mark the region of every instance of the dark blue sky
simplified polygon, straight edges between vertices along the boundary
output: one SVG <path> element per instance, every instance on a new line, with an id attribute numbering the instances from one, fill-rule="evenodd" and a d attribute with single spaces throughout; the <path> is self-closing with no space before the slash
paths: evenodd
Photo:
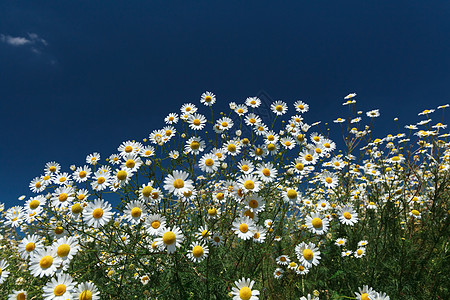
<path id="1" fill-rule="evenodd" d="M 133 2 L 113 1 L 4 1 L 0 2 L 0 189 L 0 202 L 13 204 L 20 194 L 28 194 L 28 184 L 32 178 L 41 174 L 45 163 L 53 160 L 62 163 L 66 171 L 70 164 L 82 165 L 87 154 L 100 151 L 103 159 L 115 152 L 121 141 L 146 138 L 149 132 L 162 126 L 163 117 L 179 108 L 185 102 L 199 103 L 200 95 L 207 90 L 216 93 L 219 102 L 242 101 L 264 90 L 275 99 L 292 103 L 299 98 L 310 104 L 311 110 L 306 117 L 308 121 L 329 121 L 346 115 L 341 98 L 351 92 L 358 92 L 358 110 L 380 108 L 386 128 L 393 125 L 392 119 L 398 116 L 402 125 L 418 121 L 418 111 L 448 103 L 450 98 L 450 5 L 448 1 L 410 1 L 256 1 L 188 2 L 138 1 Z"/>

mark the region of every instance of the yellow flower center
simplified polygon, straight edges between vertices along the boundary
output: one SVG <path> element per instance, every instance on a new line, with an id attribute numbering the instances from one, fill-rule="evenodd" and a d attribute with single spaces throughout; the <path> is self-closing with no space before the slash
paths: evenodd
<path id="1" fill-rule="evenodd" d="M 334 165 L 337 167 L 341 166 L 339 165 L 341 164 L 337 161 L 333 163 L 335 164 Z"/>
<path id="2" fill-rule="evenodd" d="M 158 220 L 154 220 L 151 224 L 152 228 L 157 229 L 160 227 L 160 221 Z"/>
<path id="3" fill-rule="evenodd" d="M 204 252 L 203 248 L 200 246 L 198 245 L 194 247 L 192 251 L 192 255 L 197 258 L 198 258 L 202 256 Z"/>
<path id="4" fill-rule="evenodd" d="M 262 172 L 264 176 L 270 176 L 271 173 L 269 169 L 268 168 L 264 168 L 262 171 Z"/>
<path id="5" fill-rule="evenodd" d="M 17 300 L 25 300 L 26 298 L 25 293 L 23 292 L 21 292 L 17 294 L 16 299 Z"/>
<path id="6" fill-rule="evenodd" d="M 313 160 L 313 156 L 310 154 L 306 154 L 304 158 L 306 159 L 304 160 L 311 162 Z"/>
<path id="7" fill-rule="evenodd" d="M 176 239 L 176 238 L 175 234 L 171 231 L 167 231 L 169 232 L 164 233 L 163 237 L 163 241 L 166 245 L 170 245 L 174 243 L 175 243 Z"/>
<path id="8" fill-rule="evenodd" d="M 287 197 L 290 199 L 295 199 L 297 196 L 297 192 L 295 190 L 291 189 L 287 191 Z"/>
<path id="9" fill-rule="evenodd" d="M 181 179 L 175 179 L 173 183 L 173 185 L 176 189 L 180 189 L 184 187 L 184 181 Z"/>
<path id="10" fill-rule="evenodd" d="M 229 124 L 227 122 L 223 122 L 221 123 L 222 127 L 228 127 Z"/>
<path id="11" fill-rule="evenodd" d="M 321 154 L 321 152 L 322 152 L 320 148 L 315 148 L 315 152 L 319 154 Z"/>
<path id="12" fill-rule="evenodd" d="M 39 206 L 40 202 L 37 200 L 33 200 L 29 203 L 29 207 L 34 210 L 35 209 Z"/>
<path id="13" fill-rule="evenodd" d="M 53 173 L 54 172 L 56 172 L 57 168 L 55 166 L 51 166 L 49 169 L 49 171 Z"/>
<path id="14" fill-rule="evenodd" d="M 102 184 L 107 180 L 103 177 L 99 177 L 97 180 L 98 185 L 99 184 Z"/>
<path id="15" fill-rule="evenodd" d="M 216 197 L 218 200 L 223 200 L 224 198 L 224 194 L 222 193 L 218 193 L 217 192 Z"/>
<path id="16" fill-rule="evenodd" d="M 313 258 L 313 254 L 312 250 L 308 249 L 304 249 L 306 250 L 303 250 L 303 257 L 307 260 L 311 260 Z"/>
<path id="17" fill-rule="evenodd" d="M 259 156 L 261 156 L 263 153 L 263 149 L 259 148 L 256 148 L 255 150 L 255 154 Z"/>
<path id="18" fill-rule="evenodd" d="M 126 166 L 129 168 L 133 168 L 135 165 L 135 161 L 131 159 L 128 159 L 126 162 Z"/>
<path id="19" fill-rule="evenodd" d="M 297 170 L 302 171 L 304 169 L 304 165 L 301 163 L 297 163 L 295 166 L 295 167 Z"/>
<path id="20" fill-rule="evenodd" d="M 330 143 L 326 142 L 328 143 L 324 143 L 324 147 L 326 148 L 330 148 L 331 147 Z"/>
<path id="21" fill-rule="evenodd" d="M 208 166 L 212 166 L 214 163 L 214 161 L 210 158 L 209 158 L 205 160 L 205 165 Z"/>
<path id="22" fill-rule="evenodd" d="M 277 105 L 276 108 L 277 111 L 280 112 L 283 110 L 283 106 L 281 105 Z"/>
<path id="23" fill-rule="evenodd" d="M 256 119 L 252 118 L 250 118 L 249 121 L 251 124 L 255 124 L 256 123 Z"/>
<path id="24" fill-rule="evenodd" d="M 217 213 L 217 209 L 215 208 L 212 208 L 208 209 L 208 215 L 213 216 L 215 216 Z"/>
<path id="25" fill-rule="evenodd" d="M 326 177 L 325 180 L 328 184 L 331 184 L 333 181 L 331 177 Z"/>
<path id="26" fill-rule="evenodd" d="M 81 292 L 79 296 L 79 300 L 92 300 L 92 292 L 88 290 L 84 290 L 86 291 Z"/>
<path id="27" fill-rule="evenodd" d="M 25 246 L 25 250 L 28 252 L 30 252 L 34 250 L 35 248 L 35 243 L 31 242 L 29 243 Z"/>
<path id="28" fill-rule="evenodd" d="M 302 110 L 304 109 L 304 105 L 300 105 L 302 104 L 298 105 L 298 107 L 301 111 Z"/>
<path id="29" fill-rule="evenodd" d="M 304 266 L 300 265 L 298 268 L 298 270 L 303 271 L 305 270 Z"/>
<path id="30" fill-rule="evenodd" d="M 361 300 L 370 300 L 369 295 L 367 293 L 363 293 L 362 295 L 361 293 Z"/>
<path id="31" fill-rule="evenodd" d="M 344 216 L 345 219 L 351 219 L 351 214 L 348 212 L 344 212 L 343 216 Z"/>
<path id="32" fill-rule="evenodd" d="M 242 141 L 242 144 L 246 145 L 250 143 L 249 139 L 247 138 L 243 138 L 245 139 L 242 139 L 241 143 Z"/>
<path id="33" fill-rule="evenodd" d="M 242 164 L 241 169 L 246 172 L 249 170 L 249 166 L 247 165 L 243 165 Z"/>
<path id="34" fill-rule="evenodd" d="M 55 234 L 62 234 L 64 230 L 63 227 L 59 226 L 57 228 L 56 226 L 54 230 Z"/>
<path id="35" fill-rule="evenodd" d="M 147 186 L 143 188 L 142 193 L 144 197 L 148 197 L 150 196 L 153 189 L 151 186 Z"/>
<path id="36" fill-rule="evenodd" d="M 85 178 L 87 176 L 87 172 L 85 171 L 80 171 L 79 174 L 80 179 L 81 178 Z"/>
<path id="37" fill-rule="evenodd" d="M 41 182 L 39 181 L 35 183 L 35 187 L 38 188 L 42 187 L 41 186 Z"/>
<path id="38" fill-rule="evenodd" d="M 92 213 L 92 214 L 95 219 L 99 219 L 100 218 L 103 216 L 103 212 L 102 208 L 96 208 Z"/>
<path id="39" fill-rule="evenodd" d="M 248 230 L 248 225 L 244 223 L 243 223 L 239 225 L 239 229 L 242 233 L 246 233 Z"/>
<path id="40" fill-rule="evenodd" d="M 289 147 L 290 145 L 291 147 L 291 142 L 290 141 L 286 141 L 285 140 L 284 145 Z"/>
<path id="41" fill-rule="evenodd" d="M 253 181 L 251 180 L 246 180 L 244 183 L 244 187 L 249 190 L 255 189 L 254 188 L 255 186 Z"/>
<path id="42" fill-rule="evenodd" d="M 254 200 L 250 200 L 249 202 L 249 206 L 252 208 L 257 208 L 259 206 L 258 201 L 253 199 Z"/>
<path id="43" fill-rule="evenodd" d="M 74 204 L 71 208 L 72 213 L 77 214 L 81 213 L 82 209 L 81 205 L 79 203 L 75 203 L 77 204 Z"/>
<path id="44" fill-rule="evenodd" d="M 212 97 L 210 96 L 206 96 L 204 99 L 205 102 L 211 102 L 212 101 Z"/>
<path id="45" fill-rule="evenodd" d="M 190 144 L 190 148 L 194 150 L 195 150 L 199 149 L 200 145 L 201 144 L 197 141 L 192 141 Z"/>
<path id="46" fill-rule="evenodd" d="M 44 269 L 46 269 L 50 267 L 53 263 L 53 257 L 48 255 L 43 257 L 40 260 L 40 267 Z"/>
<path id="47" fill-rule="evenodd" d="M 43 177 L 43 180 L 49 180 L 51 177 L 48 175 L 47 175 Z"/>
<path id="48" fill-rule="evenodd" d="M 313 217 L 312 222 L 313 227 L 317 229 L 322 227 L 323 223 L 323 221 L 319 218 L 314 218 Z"/>
<path id="49" fill-rule="evenodd" d="M 248 287 L 242 287 L 239 292 L 239 297 L 243 300 L 249 300 L 252 296 L 252 292 L 250 288 Z"/>
<path id="50" fill-rule="evenodd" d="M 127 177 L 127 172 L 123 170 L 122 170 L 118 172 L 117 172 L 116 176 L 118 180 L 122 180 L 121 181 L 126 179 Z"/>
<path id="51" fill-rule="evenodd" d="M 273 144 L 271 143 L 267 145 L 267 149 L 270 151 L 274 151 L 276 148 L 277 147 Z"/>
<path id="52" fill-rule="evenodd" d="M 67 244 L 63 244 L 59 246 L 58 245 L 57 251 L 57 255 L 60 257 L 65 257 L 69 254 L 70 250 L 70 246 Z"/>
<path id="53" fill-rule="evenodd" d="M 420 212 L 417 210 L 412 210 L 411 213 L 416 216 L 420 215 Z"/>
<path id="54" fill-rule="evenodd" d="M 357 251 L 357 255 L 362 255 L 363 251 L 364 250 L 358 249 Z"/>
<path id="55" fill-rule="evenodd" d="M 66 177 L 61 177 L 60 179 L 59 177 L 59 182 L 65 182 L 66 181 Z"/>
<path id="56" fill-rule="evenodd" d="M 131 211 L 131 213 L 132 217 L 137 218 L 139 218 L 140 217 L 142 212 L 140 208 L 138 207 L 134 207 Z"/>
<path id="57" fill-rule="evenodd" d="M 64 284 L 61 284 L 57 285 L 54 289 L 54 294 L 55 296 L 59 296 L 63 295 L 66 291 L 66 286 Z"/>
<path id="58" fill-rule="evenodd" d="M 58 198 L 60 202 L 64 202 L 68 199 L 68 195 L 65 193 L 61 193 Z"/>
<path id="59" fill-rule="evenodd" d="M 133 148 L 132 146 L 126 146 L 124 149 L 125 152 L 128 153 L 132 152 Z"/>
<path id="60" fill-rule="evenodd" d="M 166 136 L 171 136 L 172 135 L 172 131 L 170 130 L 166 130 L 165 133 Z"/>
<path id="61" fill-rule="evenodd" d="M 201 123 L 202 122 L 198 119 L 194 119 L 193 122 L 193 123 L 195 126 L 199 126 Z"/>

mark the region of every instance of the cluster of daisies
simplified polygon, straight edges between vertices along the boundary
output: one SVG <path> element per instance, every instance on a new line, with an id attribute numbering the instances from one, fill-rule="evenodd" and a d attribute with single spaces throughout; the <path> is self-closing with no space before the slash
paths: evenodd
<path id="1" fill-rule="evenodd" d="M 119 278 L 124 264 L 122 253 L 127 253 L 127 245 L 132 244 L 141 251 L 162 256 L 180 251 L 194 267 L 213 254 L 214 248 L 227 247 L 231 249 L 242 243 L 265 246 L 280 242 L 290 231 L 283 227 L 283 218 L 293 220 L 294 230 L 309 234 L 309 239 L 294 237 L 295 246 L 273 255 L 274 279 L 282 279 L 285 271 L 304 276 L 321 261 L 321 238 L 334 235 L 333 228 L 340 226 L 354 227 L 366 214 L 374 213 L 388 201 L 409 212 L 411 220 L 418 222 L 430 201 L 428 196 L 407 192 L 397 174 L 406 160 L 398 149 L 410 140 L 404 133 L 375 139 L 359 150 L 366 156 L 362 161 L 350 154 L 335 153 L 336 143 L 322 133 L 320 122 L 307 124 L 302 115 L 309 110 L 309 105 L 300 100 L 294 103 L 294 114 L 287 116 L 289 105 L 281 100 L 266 104 L 257 97 L 249 97 L 241 104 L 229 103 L 230 112 L 215 120 L 206 118 L 195 104 L 189 103 L 164 118 L 165 126 L 152 132 L 140 142 L 132 140 L 121 143 L 116 152 L 102 161 L 100 153 L 89 154 L 82 166 L 71 165 L 67 172 L 56 162 L 46 163 L 43 174 L 32 179 L 29 186 L 32 196 L 19 198 L 24 204 L 7 209 L 4 214 L 4 224 L 22 231 L 25 235 L 16 247 L 31 276 L 49 279 L 42 289 L 44 299 L 100 299 L 100 292 L 93 282 L 76 283 L 76 275 L 70 273 L 70 267 L 95 240 L 100 250 L 94 265 L 102 268 L 108 278 Z M 417 155 L 434 163 L 425 155 L 436 146 L 444 152 L 438 169 L 443 172 L 449 170 L 450 154 L 448 142 L 430 143 L 422 139 Z M 359 116 L 347 121 L 343 118 L 336 119 L 334 123 L 347 123 L 348 132 L 355 142 L 371 134 L 371 127 L 361 125 L 363 112 L 358 112 Z M 236 299 L 258 299 L 259 291 L 253 288 L 255 281 L 244 278 L 236 282 L 230 293 Z M 406 127 L 422 138 L 437 136 L 444 140 L 448 135 L 440 133 L 447 126 L 439 123 L 426 130 L 418 130 L 416 126 L 427 126 L 431 120 Z M 357 295 L 358 299 L 390 299 L 385 295 L 364 287 Z M 367 240 L 361 240 L 354 252 L 343 249 L 342 255 L 360 258 L 366 254 Z M 139 266 L 133 279 L 145 285 L 151 282 L 152 272 Z M 201 95 L 200 104 L 211 108 L 216 102 L 216 96 L 209 91 Z M 0 262 L 0 283 L 5 281 L 10 274 L 7 259 Z M 382 201 L 374 203 L 370 190 L 371 185 L 378 185 Z M 257 112 L 264 104 L 273 115 L 265 121 Z M 123 200 L 114 210 L 112 200 L 106 200 L 108 194 L 115 194 Z M 14 291 L 10 297 L 26 300 L 27 291 Z M 353 180 L 348 190 L 343 190 L 342 175 Z M 355 93 L 346 96 L 344 105 L 355 105 Z M 399 193 L 384 189 L 379 183 L 386 183 L 397 188 Z M 335 240 L 336 247 L 345 247 L 347 239 L 343 237 Z M 407 183 L 413 188 L 418 186 L 418 178 L 412 176 Z M 366 111 L 367 118 L 379 117 L 379 110 Z M 155 262 L 146 257 L 138 265 L 151 265 Z M 112 259 L 108 252 L 113 244 L 116 253 Z M 400 196 L 410 199 L 405 208 Z M 429 110 L 422 115 L 430 114 L 435 110 Z M 418 168 L 417 173 L 428 171 Z"/>

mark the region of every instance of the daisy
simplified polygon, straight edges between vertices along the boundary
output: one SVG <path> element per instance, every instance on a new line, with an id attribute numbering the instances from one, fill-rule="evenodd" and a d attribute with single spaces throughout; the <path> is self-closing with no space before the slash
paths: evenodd
<path id="1" fill-rule="evenodd" d="M 30 182 L 29 186 L 30 190 L 34 193 L 39 193 L 45 190 L 47 183 L 42 181 L 41 177 L 36 177 Z"/>
<path id="2" fill-rule="evenodd" d="M 180 154 L 177 150 L 173 150 L 169 152 L 169 157 L 174 160 L 178 159 L 180 155 Z"/>
<path id="3" fill-rule="evenodd" d="M 68 184 L 71 179 L 71 176 L 66 172 L 62 173 L 56 174 L 53 180 L 53 184 L 54 183 L 58 185 L 64 185 Z"/>
<path id="4" fill-rule="evenodd" d="M 274 181 L 277 175 L 277 170 L 270 161 L 269 163 L 264 163 L 258 166 L 258 168 L 255 173 L 256 174 L 260 177 L 262 181 L 266 183 Z"/>
<path id="5" fill-rule="evenodd" d="M 124 212 L 124 218 L 132 224 L 137 224 L 144 220 L 146 216 L 147 211 L 143 203 L 139 201 L 130 201 L 132 202 L 128 203 L 123 212 Z"/>
<path id="6" fill-rule="evenodd" d="M 294 188 L 290 188 L 285 191 L 282 192 L 283 198 L 283 200 L 287 203 L 296 203 L 299 199 L 299 195 L 298 191 L 296 187 L 292 187 Z"/>
<path id="7" fill-rule="evenodd" d="M 220 162 L 216 155 L 212 154 L 206 154 L 202 156 L 202 157 L 199 161 L 199 166 L 202 171 L 208 173 L 213 173 L 219 169 L 220 163 Z"/>
<path id="8" fill-rule="evenodd" d="M 223 246 L 224 242 L 224 240 L 220 234 L 218 233 L 214 233 L 213 238 L 212 236 L 211 243 L 215 246 L 219 247 Z"/>
<path id="9" fill-rule="evenodd" d="M 154 236 L 159 235 L 160 230 L 166 227 L 166 221 L 165 217 L 160 215 L 161 214 L 150 214 L 146 219 L 146 230 L 148 234 Z"/>
<path id="10" fill-rule="evenodd" d="M 343 98 L 346 100 L 354 97 L 358 94 L 355 93 L 351 93 L 349 94 Z"/>
<path id="11" fill-rule="evenodd" d="M 222 148 L 226 153 L 226 154 L 234 156 L 238 155 L 241 151 L 241 146 L 237 140 L 230 140 L 223 144 L 223 148 Z"/>
<path id="12" fill-rule="evenodd" d="M 290 258 L 286 255 L 282 255 L 276 258 L 276 263 L 279 265 L 283 265 L 285 266 L 289 265 L 290 261 Z"/>
<path id="13" fill-rule="evenodd" d="M 279 139 L 279 135 L 274 132 L 275 131 L 270 130 L 265 133 L 264 140 L 265 144 L 275 144 L 277 143 Z"/>
<path id="14" fill-rule="evenodd" d="M 112 209 L 110 204 L 102 199 L 98 199 L 93 202 L 88 203 L 88 205 L 84 208 L 83 219 L 86 224 L 95 228 L 98 228 L 103 226 L 110 221 L 113 215 Z"/>
<path id="15" fill-rule="evenodd" d="M 154 144 L 159 144 L 163 143 L 163 138 L 164 134 L 165 134 L 163 130 L 159 129 L 161 130 L 153 130 L 151 134 L 149 136 L 150 141 Z"/>
<path id="16" fill-rule="evenodd" d="M 92 189 L 97 191 L 101 191 L 105 189 L 109 186 L 110 186 L 111 180 L 111 176 L 109 172 L 106 172 L 102 169 L 101 169 L 94 173 L 93 180 L 91 183 Z"/>
<path id="17" fill-rule="evenodd" d="M 266 232 L 264 228 L 260 226 L 256 225 L 256 230 L 253 231 L 253 241 L 259 243 L 263 243 L 265 241 L 266 237 Z"/>
<path id="18" fill-rule="evenodd" d="M 308 243 L 302 242 L 302 243 L 298 245 L 295 247 L 295 251 L 300 262 L 309 268 L 313 266 L 318 265 L 321 258 L 319 249 L 312 243 Z"/>
<path id="19" fill-rule="evenodd" d="M 247 106 L 243 105 L 237 105 L 234 110 L 234 112 L 240 116 L 241 116 L 248 112 L 248 110 Z"/>
<path id="20" fill-rule="evenodd" d="M 165 189 L 170 193 L 172 193 L 178 196 L 183 196 L 181 195 L 185 192 L 193 189 L 193 180 L 187 180 L 189 173 L 183 171 L 179 171 L 175 170 L 172 174 L 168 174 L 166 177 L 164 181 L 164 189 Z"/>
<path id="21" fill-rule="evenodd" d="M 248 107 L 256 108 L 260 106 L 261 104 L 261 100 L 257 97 L 248 97 L 245 102 L 245 105 L 250 106 Z"/>
<path id="22" fill-rule="evenodd" d="M 294 103 L 294 106 L 297 112 L 304 113 L 308 111 L 309 109 L 309 105 L 305 103 L 302 101 L 299 100 Z"/>
<path id="23" fill-rule="evenodd" d="M 253 113 L 251 113 L 245 116 L 245 124 L 249 126 L 254 126 L 261 123 L 262 121 L 260 117 Z"/>
<path id="24" fill-rule="evenodd" d="M 358 222 L 358 219 L 357 214 L 354 210 L 352 205 L 346 205 L 340 209 L 339 214 L 339 219 L 341 223 L 352 226 Z"/>
<path id="25" fill-rule="evenodd" d="M 61 238 L 54 242 L 52 246 L 52 251 L 56 252 L 57 256 L 61 258 L 63 263 L 63 270 L 65 270 L 69 267 L 69 263 L 78 252 L 80 248 L 78 241 L 74 236 L 68 238 L 66 237 Z"/>
<path id="26" fill-rule="evenodd" d="M 263 160 L 268 154 L 267 147 L 266 149 L 265 145 L 255 145 L 251 148 L 249 153 L 251 157 L 255 158 L 257 160 Z"/>
<path id="27" fill-rule="evenodd" d="M 280 268 L 276 268 L 274 272 L 274 274 L 273 274 L 275 279 L 279 279 L 282 278 L 284 271 L 284 270 Z"/>
<path id="28" fill-rule="evenodd" d="M 49 300 L 61 300 L 72 299 L 72 293 L 74 290 L 76 284 L 71 276 L 67 274 L 62 273 L 58 274 L 56 278 L 52 278 L 43 288 L 43 295 L 44 299 Z"/>
<path id="29" fill-rule="evenodd" d="M 29 264 L 29 269 L 32 276 L 38 277 L 49 276 L 53 276 L 62 263 L 62 259 L 55 253 L 51 247 L 47 247 L 49 248 L 39 250 L 35 255 L 31 257 Z"/>
<path id="30" fill-rule="evenodd" d="M 246 204 L 245 209 L 248 209 L 256 214 L 260 213 L 260 212 L 264 211 L 265 206 L 265 202 L 262 197 L 260 197 L 256 194 L 251 194 L 245 197 Z"/>
<path id="31" fill-rule="evenodd" d="M 166 126 L 162 129 L 164 132 L 163 140 L 168 141 L 174 136 L 175 136 L 176 132 L 176 131 L 175 127 L 171 126 Z"/>
<path id="32" fill-rule="evenodd" d="M 299 264 L 296 269 L 296 274 L 301 275 L 305 275 L 309 272 L 309 268 L 308 268 L 301 264 Z"/>
<path id="33" fill-rule="evenodd" d="M 122 156 L 124 160 L 124 162 L 122 162 L 121 168 L 130 170 L 132 172 L 136 172 L 143 163 L 141 159 L 141 158 L 134 154 L 128 154 Z"/>
<path id="34" fill-rule="evenodd" d="M 161 236 L 157 238 L 156 237 L 155 241 L 158 247 L 164 247 L 168 250 L 167 251 L 169 254 L 175 252 L 176 248 L 181 246 L 181 244 L 184 240 L 184 236 L 180 229 L 177 227 L 175 225 L 172 229 L 168 228 L 162 229 L 159 234 Z"/>
<path id="35" fill-rule="evenodd" d="M 358 248 L 355 252 L 354 255 L 356 258 L 360 258 L 365 255 L 365 251 L 366 251 L 364 247 L 362 247 Z"/>
<path id="36" fill-rule="evenodd" d="M 370 288 L 366 285 L 365 284 L 361 290 L 361 288 L 357 288 L 359 289 L 359 293 L 357 292 L 355 292 L 356 299 L 359 300 L 365 300 L 374 299 L 376 295 L 376 292 L 371 288 Z"/>
<path id="37" fill-rule="evenodd" d="M 194 262 L 200 262 L 205 259 L 208 255 L 209 251 L 208 246 L 203 242 L 197 242 L 195 241 L 191 243 L 191 250 L 187 253 L 187 257 Z"/>
<path id="38" fill-rule="evenodd" d="M 151 194 L 153 190 L 152 184 L 153 186 L 153 181 L 151 181 L 146 184 L 142 184 L 141 188 L 139 190 L 139 200 L 142 201 L 146 202 L 148 203 L 151 199 Z"/>
<path id="39" fill-rule="evenodd" d="M 246 193 L 250 192 L 254 192 L 257 193 L 261 188 L 261 183 L 255 175 L 244 175 L 239 178 L 238 183 L 240 188 Z"/>
<path id="40" fill-rule="evenodd" d="M 8 300 L 26 300 L 27 298 L 27 292 L 23 290 L 18 291 L 14 290 L 13 290 L 11 294 L 8 295 Z"/>
<path id="41" fill-rule="evenodd" d="M 90 282 L 86 282 L 79 284 L 75 290 L 73 291 L 74 293 L 74 297 L 75 299 L 86 300 L 100 300 L 100 293 L 94 283 Z"/>
<path id="42" fill-rule="evenodd" d="M 351 251 L 343 251 L 341 254 L 342 257 L 350 256 L 353 252 Z"/>
<path id="43" fill-rule="evenodd" d="M 46 202 L 46 198 L 42 195 L 38 195 L 38 196 L 30 198 L 25 204 L 24 206 L 27 210 L 27 213 L 31 213 L 37 211 L 35 212 L 40 212 L 45 206 Z"/>
<path id="44" fill-rule="evenodd" d="M 363 240 L 359 242 L 358 243 L 358 247 L 365 247 L 368 243 L 368 241 L 367 240 Z"/>
<path id="45" fill-rule="evenodd" d="M 316 164 L 317 161 L 319 157 L 315 152 L 307 149 L 304 149 L 299 155 L 299 157 L 298 157 L 303 165 L 307 165 L 312 164 L 312 165 Z"/>
<path id="46" fill-rule="evenodd" d="M 232 290 L 231 294 L 234 295 L 233 300 L 258 300 L 260 292 L 257 290 L 252 290 L 255 281 L 248 279 L 243 278 L 238 281 L 235 281 L 235 283 L 236 287 L 233 287 Z"/>
<path id="47" fill-rule="evenodd" d="M 55 162 L 47 162 L 44 169 L 45 175 L 48 175 L 55 174 L 60 173 L 59 172 L 61 168 L 60 164 Z"/>
<path id="48" fill-rule="evenodd" d="M 69 187 L 65 186 L 67 187 L 58 187 L 52 195 L 51 202 L 52 200 L 52 205 L 57 208 L 68 207 L 75 198 L 75 192 L 73 188 Z"/>
<path id="49" fill-rule="evenodd" d="M 96 165 L 100 159 L 100 154 L 96 152 L 95 152 L 91 154 L 89 154 L 86 158 L 86 163 L 93 165 Z"/>
<path id="50" fill-rule="evenodd" d="M 165 117 L 164 121 L 165 121 L 166 124 L 175 124 L 177 123 L 179 119 L 177 114 L 175 113 L 169 113 L 169 115 Z"/>
<path id="51" fill-rule="evenodd" d="M 4 259 L 0 260 L 0 284 L 2 284 L 8 277 L 10 273 L 10 272 L 6 270 L 9 266 L 9 265 Z"/>
<path id="52" fill-rule="evenodd" d="M 74 180 L 78 183 L 85 182 L 88 180 L 92 172 L 90 168 L 87 166 L 82 166 L 84 167 L 80 167 L 76 168 L 76 169 L 72 175 Z"/>
<path id="53" fill-rule="evenodd" d="M 320 214 L 316 213 L 311 213 L 311 215 L 307 215 L 305 219 L 308 230 L 309 229 L 314 233 L 320 235 L 326 233 L 328 229 L 329 222 L 327 218 L 323 218 Z"/>
<path id="54" fill-rule="evenodd" d="M 202 115 L 197 113 L 193 113 L 195 114 L 190 115 L 188 119 L 189 127 L 194 130 L 202 130 L 204 127 L 207 121 L 207 119 Z"/>
<path id="55" fill-rule="evenodd" d="M 372 118 L 379 117 L 380 115 L 379 110 L 377 109 L 369 111 L 366 114 L 367 116 Z"/>
<path id="56" fill-rule="evenodd" d="M 223 130 L 222 131 L 231 129 L 233 127 L 234 123 L 231 118 L 226 117 L 222 117 L 216 121 L 216 123 L 218 126 L 219 130 Z"/>
<path id="57" fill-rule="evenodd" d="M 338 185 L 338 179 L 337 175 L 328 171 L 324 171 L 321 175 L 320 177 L 322 182 L 325 186 L 325 187 L 333 189 Z"/>
<path id="58" fill-rule="evenodd" d="M 140 154 L 142 147 L 143 147 L 142 144 L 134 141 L 125 141 L 127 142 L 122 142 L 122 143 L 118 148 L 117 150 L 119 151 L 121 156 L 129 154 L 133 154 L 137 155 Z"/>
<path id="59" fill-rule="evenodd" d="M 182 114 L 192 114 L 196 112 L 197 111 L 197 107 L 194 104 L 190 103 L 185 103 L 187 104 L 183 104 L 183 105 L 180 109 Z"/>
<path id="60" fill-rule="evenodd" d="M 41 250 L 45 249 L 44 248 L 43 242 L 39 236 L 35 234 L 31 235 L 33 236 L 28 235 L 23 239 L 22 240 L 18 246 L 18 250 L 20 255 L 23 259 L 27 259 L 34 255 Z"/>
<path id="61" fill-rule="evenodd" d="M 197 137 L 192 137 L 186 141 L 185 150 L 185 152 L 193 154 L 198 154 L 203 151 L 204 151 L 205 146 L 206 146 L 204 141 L 201 138 Z"/>
<path id="62" fill-rule="evenodd" d="M 343 238 L 338 238 L 337 240 L 336 238 L 335 245 L 336 245 L 340 247 L 342 246 L 346 246 L 345 245 L 347 241 L 347 239 Z"/>
<path id="63" fill-rule="evenodd" d="M 239 238 L 245 240 L 251 239 L 254 235 L 252 231 L 256 231 L 256 226 L 253 220 L 247 217 L 239 217 L 241 218 L 235 220 L 232 224 L 232 229 Z"/>
<path id="64" fill-rule="evenodd" d="M 272 112 L 279 116 L 282 115 L 284 115 L 287 111 L 288 107 L 286 103 L 282 101 L 275 101 L 275 102 L 271 104 L 271 108 Z"/>
<path id="65" fill-rule="evenodd" d="M 299 299 L 302 300 L 319 300 L 319 298 L 314 296 L 315 295 L 311 296 L 311 294 L 307 294 L 306 298 L 305 296 L 303 296 Z"/>

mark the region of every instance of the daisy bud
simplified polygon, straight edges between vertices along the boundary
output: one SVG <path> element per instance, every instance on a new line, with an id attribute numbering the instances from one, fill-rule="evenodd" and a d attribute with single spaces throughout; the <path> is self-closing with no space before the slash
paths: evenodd
<path id="1" fill-rule="evenodd" d="M 227 163 L 222 163 L 221 166 L 222 169 L 226 169 L 227 167 Z"/>

